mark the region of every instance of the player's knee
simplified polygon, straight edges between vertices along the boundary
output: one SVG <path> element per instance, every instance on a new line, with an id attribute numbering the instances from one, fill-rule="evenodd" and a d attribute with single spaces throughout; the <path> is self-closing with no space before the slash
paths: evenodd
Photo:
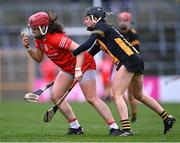
<path id="1" fill-rule="evenodd" d="M 133 94 L 135 99 L 139 100 L 140 102 L 143 98 L 143 97 L 141 93 L 135 93 L 137 94 Z"/>
<path id="2" fill-rule="evenodd" d="M 128 98 L 130 101 L 134 100 L 135 97 L 131 94 L 128 94 Z"/>
<path id="3" fill-rule="evenodd" d="M 112 97 L 114 97 L 115 96 L 117 92 L 112 88 L 111 93 L 112 93 Z"/>
<path id="4" fill-rule="evenodd" d="M 94 105 L 97 100 L 98 99 L 94 97 L 92 98 L 91 96 L 90 98 L 86 98 L 86 100 L 89 104 Z"/>
<path id="5" fill-rule="evenodd" d="M 114 101 L 114 103 L 117 99 L 113 94 L 112 96 L 112 101 Z"/>
<path id="6" fill-rule="evenodd" d="M 51 101 L 54 102 L 56 101 L 56 97 L 55 96 L 51 96 Z"/>
<path id="7" fill-rule="evenodd" d="M 51 99 L 52 102 L 55 103 L 59 100 L 59 96 L 55 95 L 57 94 L 52 94 Z"/>
<path id="8" fill-rule="evenodd" d="M 115 91 L 117 90 L 112 89 L 112 100 L 115 101 L 122 95 L 117 93 L 119 92 Z"/>
<path id="9" fill-rule="evenodd" d="M 116 99 L 117 101 L 120 96 L 120 95 L 117 94 L 112 92 L 112 101 L 114 101 L 115 103 Z"/>
<path id="10" fill-rule="evenodd" d="M 138 88 L 132 88 L 132 92 L 130 97 L 129 95 L 129 100 L 133 100 L 133 97 L 138 100 L 141 100 L 143 93 L 142 95 L 143 90 L 142 89 L 137 87 Z"/>

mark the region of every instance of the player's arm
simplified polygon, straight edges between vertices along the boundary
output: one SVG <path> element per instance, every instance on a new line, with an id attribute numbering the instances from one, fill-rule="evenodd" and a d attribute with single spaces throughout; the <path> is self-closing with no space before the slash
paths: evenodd
<path id="1" fill-rule="evenodd" d="M 43 53 L 41 49 L 39 49 L 35 48 L 33 49 L 30 47 L 29 46 L 30 50 L 29 49 L 27 50 L 29 54 L 36 62 L 40 63 L 43 59 Z"/>
<path id="2" fill-rule="evenodd" d="M 89 54 L 94 57 L 97 53 L 101 50 L 99 45 L 98 44 L 94 44 L 92 48 L 88 51 Z"/>
<path id="3" fill-rule="evenodd" d="M 30 47 L 29 40 L 28 36 L 24 35 L 22 38 L 22 43 L 24 47 L 25 47 L 29 54 L 35 61 L 39 63 L 40 62 L 43 60 L 43 53 L 41 49 L 39 48 L 38 50 L 37 48 L 33 49 Z"/>
<path id="4" fill-rule="evenodd" d="M 89 49 L 95 44 L 98 34 L 97 33 L 93 33 L 86 42 L 81 45 L 75 50 L 73 51 L 73 55 L 76 56 L 85 51 Z"/>
<path id="5" fill-rule="evenodd" d="M 76 66 L 75 67 L 77 68 L 74 68 L 78 70 L 79 69 L 80 71 L 84 61 L 84 55 L 85 54 L 81 53 L 77 55 L 76 58 Z M 70 46 L 69 50 L 72 51 L 76 50 L 79 46 L 80 45 L 75 42 L 73 40 Z"/>

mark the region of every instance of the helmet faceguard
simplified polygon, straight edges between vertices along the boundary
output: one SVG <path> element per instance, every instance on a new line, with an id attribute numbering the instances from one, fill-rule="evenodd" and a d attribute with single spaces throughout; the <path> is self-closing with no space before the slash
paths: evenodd
<path id="1" fill-rule="evenodd" d="M 39 12 L 37 13 L 36 13 L 29 17 L 28 24 L 28 25 L 30 28 L 37 27 L 38 27 L 42 35 L 45 35 L 47 33 L 49 21 L 49 17 L 47 13 L 43 12 Z"/>

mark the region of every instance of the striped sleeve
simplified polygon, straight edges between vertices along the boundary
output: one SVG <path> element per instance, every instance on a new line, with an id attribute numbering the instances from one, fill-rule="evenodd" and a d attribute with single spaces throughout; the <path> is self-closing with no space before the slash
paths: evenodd
<path id="1" fill-rule="evenodd" d="M 66 36 L 64 34 L 60 40 L 59 45 L 60 48 L 68 49 L 70 46 L 72 42 L 72 40 Z"/>

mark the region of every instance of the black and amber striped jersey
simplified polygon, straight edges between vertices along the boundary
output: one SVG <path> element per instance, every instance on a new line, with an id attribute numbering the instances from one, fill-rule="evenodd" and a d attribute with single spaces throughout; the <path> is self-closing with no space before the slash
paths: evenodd
<path id="1" fill-rule="evenodd" d="M 75 56 L 84 51 L 90 48 L 92 49 L 88 52 L 92 55 L 94 55 L 97 53 L 101 50 L 105 51 L 107 54 L 111 56 L 114 62 L 122 62 L 122 63 L 126 61 L 133 56 L 140 53 L 120 34 L 113 26 L 112 26 L 102 21 L 99 21 L 94 27 L 92 30 L 92 33 L 88 40 L 83 44 L 76 49 L 73 53 Z"/>
<path id="2" fill-rule="evenodd" d="M 129 42 L 140 52 L 140 41 L 139 36 L 137 32 L 134 28 L 130 28 L 128 31 L 124 32 L 119 31 L 120 33 L 121 34 L 122 34 L 125 39 Z"/>

